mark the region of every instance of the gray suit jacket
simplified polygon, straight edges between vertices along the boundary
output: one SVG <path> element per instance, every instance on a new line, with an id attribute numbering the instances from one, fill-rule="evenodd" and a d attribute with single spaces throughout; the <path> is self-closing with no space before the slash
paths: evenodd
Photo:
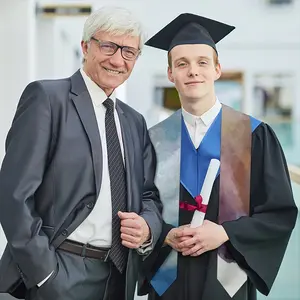
<path id="1" fill-rule="evenodd" d="M 101 141 L 92 102 L 80 72 L 78 70 L 74 75 L 67 79 L 37 81 L 28 85 L 22 95 L 10 130 L 6 142 L 6 153 L 0 172 L 0 221 L 8 242 L 0 262 L 0 292 L 10 293 L 18 298 L 23 298 L 25 290 L 33 287 L 49 275 L 56 267 L 57 262 L 55 250 L 68 236 L 90 213 L 97 199 L 101 187 L 102 165 Z M 149 137 L 144 118 L 129 106 L 117 100 L 116 108 L 120 119 L 124 145 L 128 195 L 128 210 L 139 214 L 145 218 L 151 230 L 154 243 L 158 240 L 162 225 L 161 212 L 162 208 L 154 182 L 156 162 L 155 153 Z M 131 249 L 127 271 L 127 296 L 130 300 L 133 296 L 141 256 Z"/>

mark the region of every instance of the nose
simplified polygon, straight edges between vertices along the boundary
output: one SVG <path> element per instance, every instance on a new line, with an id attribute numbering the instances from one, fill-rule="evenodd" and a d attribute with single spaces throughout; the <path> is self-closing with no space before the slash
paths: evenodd
<path id="1" fill-rule="evenodd" d="M 111 56 L 110 61 L 111 64 L 116 67 L 120 67 L 124 66 L 124 60 L 121 54 L 121 49 L 118 49 L 116 53 L 115 54 Z"/>
<path id="2" fill-rule="evenodd" d="M 191 77 L 197 77 L 199 75 L 199 71 L 198 66 L 194 64 L 190 64 L 188 71 L 188 76 Z"/>

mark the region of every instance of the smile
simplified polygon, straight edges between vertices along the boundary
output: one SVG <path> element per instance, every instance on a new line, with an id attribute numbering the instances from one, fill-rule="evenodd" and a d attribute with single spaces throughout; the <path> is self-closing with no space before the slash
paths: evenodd
<path id="1" fill-rule="evenodd" d="M 114 74 L 122 74 L 125 72 L 122 71 L 114 70 L 103 67 L 107 72 Z"/>
<path id="2" fill-rule="evenodd" d="M 188 82 L 184 84 L 186 85 L 195 85 L 204 83 L 204 81 L 192 81 L 194 82 Z"/>

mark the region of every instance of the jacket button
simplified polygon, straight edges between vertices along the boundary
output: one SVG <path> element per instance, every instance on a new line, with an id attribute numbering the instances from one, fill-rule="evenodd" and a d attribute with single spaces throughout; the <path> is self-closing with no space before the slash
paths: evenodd
<path id="1" fill-rule="evenodd" d="M 64 229 L 61 234 L 64 236 L 67 236 L 68 232 L 66 229 Z"/>
<path id="2" fill-rule="evenodd" d="M 92 209 L 94 207 L 94 203 L 92 202 L 91 202 L 87 204 L 87 208 L 90 209 Z"/>

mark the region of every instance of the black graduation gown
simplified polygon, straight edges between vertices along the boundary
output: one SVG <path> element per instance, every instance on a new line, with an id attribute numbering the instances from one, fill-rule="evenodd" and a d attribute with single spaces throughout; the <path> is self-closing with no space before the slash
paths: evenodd
<path id="1" fill-rule="evenodd" d="M 154 251 L 144 260 L 139 285 L 139 294 L 144 295 L 149 293 L 148 300 L 171 300 L 175 299 L 182 300 L 256 300 L 256 288 L 265 295 L 269 293 L 278 271 L 284 255 L 289 239 L 297 218 L 297 208 L 293 198 L 287 166 L 282 149 L 273 131 L 268 125 L 261 123 L 252 134 L 251 186 L 250 205 L 250 217 L 244 217 L 238 220 L 224 223 L 223 225 L 229 237 L 229 241 L 225 244 L 235 260 L 248 276 L 248 280 L 232 299 L 217 280 L 217 250 L 209 251 L 197 257 L 184 257 L 179 253 L 178 258 L 178 268 L 177 279 L 160 298 L 148 283 L 172 249 L 168 246 L 162 247 L 165 238 L 172 226 L 164 223 L 163 231 Z M 217 223 L 219 195 L 219 176 L 214 183 L 206 215 L 206 219 Z M 180 210 L 179 225 L 189 224 L 192 218 L 193 212 Z M 193 199 L 181 184 L 180 199 L 195 204 Z"/>

